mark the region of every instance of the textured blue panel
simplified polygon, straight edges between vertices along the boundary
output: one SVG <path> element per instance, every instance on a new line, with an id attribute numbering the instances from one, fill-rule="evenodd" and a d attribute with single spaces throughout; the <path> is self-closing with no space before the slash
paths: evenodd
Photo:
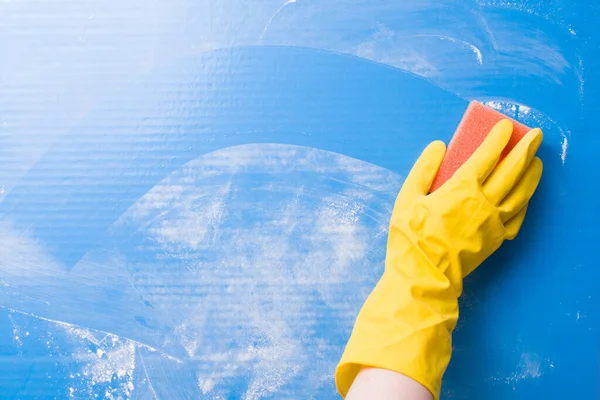
<path id="1" fill-rule="evenodd" d="M 594 162 L 600 145 L 594 124 L 600 109 L 598 6 L 590 1 L 320 1 L 265 1 L 250 5 L 239 1 L 43 1 L 0 2 L 0 356 L 0 398 L 205 398 L 209 399 L 336 398 L 332 374 L 360 306 L 382 272 L 389 215 L 398 189 L 420 151 L 432 139 L 449 139 L 469 100 L 478 99 L 528 124 L 542 127 L 546 136 L 540 152 L 546 169 L 522 233 L 466 279 L 451 364 L 444 380 L 443 399 L 598 397 L 600 340 L 599 275 L 596 260 L 599 215 L 594 196 L 599 174 Z"/>
<path id="2" fill-rule="evenodd" d="M 171 172 L 195 157 L 221 148 L 249 143 L 281 143 L 314 147 L 347 155 L 399 172 L 408 170 L 412 161 L 429 141 L 445 136 L 457 125 L 466 107 L 466 102 L 414 75 L 352 57 L 294 48 L 259 47 L 255 48 L 223 50 L 191 61 L 184 61 L 142 79 L 140 83 L 127 88 L 56 143 L 6 198 L 3 207 L 18 228 L 32 230 L 60 260 L 72 267 L 109 225 L 138 198 Z M 410 158 L 397 156 L 397 145 L 402 145 Z M 64 229 L 65 215 L 69 220 L 69 229 Z"/>

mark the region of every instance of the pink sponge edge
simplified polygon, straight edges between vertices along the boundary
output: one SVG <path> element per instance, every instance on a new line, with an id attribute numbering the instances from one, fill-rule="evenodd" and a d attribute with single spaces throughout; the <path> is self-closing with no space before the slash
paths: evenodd
<path id="1" fill-rule="evenodd" d="M 453 176 L 456 171 L 475 151 L 481 144 L 489 132 L 497 122 L 503 119 L 507 119 L 511 120 L 514 126 L 512 135 L 507 145 L 503 151 L 501 157 L 502 160 L 530 129 L 530 128 L 499 112 L 476 101 L 472 101 L 467 108 L 449 144 L 444 158 L 437 175 L 431 187 L 430 192 L 434 192 L 444 183 Z"/>

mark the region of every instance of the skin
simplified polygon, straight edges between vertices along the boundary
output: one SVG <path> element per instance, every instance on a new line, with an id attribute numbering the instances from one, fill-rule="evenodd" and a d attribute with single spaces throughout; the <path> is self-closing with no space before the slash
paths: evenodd
<path id="1" fill-rule="evenodd" d="M 373 368 L 363 368 L 356 377 L 346 397 L 346 400 L 370 400 L 374 399 L 383 400 L 433 400 L 431 393 L 423 386 L 414 380 L 401 374 L 388 370 Z"/>

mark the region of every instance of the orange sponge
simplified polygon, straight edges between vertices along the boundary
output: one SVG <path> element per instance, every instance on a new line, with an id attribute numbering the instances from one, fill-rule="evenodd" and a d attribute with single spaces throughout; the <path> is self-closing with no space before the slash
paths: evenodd
<path id="1" fill-rule="evenodd" d="M 519 141 L 531 128 L 514 120 L 497 111 L 486 106 L 476 101 L 472 101 L 467 108 L 460 123 L 457 128 L 455 133 L 448 146 L 447 151 L 441 165 L 437 175 L 431 187 L 430 192 L 434 191 L 450 178 L 456 171 L 474 152 L 478 148 L 494 125 L 502 119 L 507 119 L 511 120 L 514 126 L 512 135 L 500 158 L 502 160 Z"/>

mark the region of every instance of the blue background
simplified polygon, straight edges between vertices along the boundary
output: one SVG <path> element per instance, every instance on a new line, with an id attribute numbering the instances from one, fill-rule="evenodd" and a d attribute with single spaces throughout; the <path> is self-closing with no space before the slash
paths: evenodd
<path id="1" fill-rule="evenodd" d="M 250 4 L 234 1 L 27 1 L 0 1 L 0 369 L 0 398 L 245 398 L 336 398 L 332 374 L 360 306 L 382 272 L 387 225 L 395 196 L 416 157 L 429 141 L 450 138 L 469 100 L 477 99 L 531 126 L 541 126 L 546 136 L 540 152 L 545 165 L 544 176 L 521 234 L 466 279 L 451 363 L 444 380 L 443 399 L 598 396 L 599 381 L 598 269 L 595 262 L 598 216 L 593 187 L 599 173 L 593 161 L 599 145 L 593 124 L 599 111 L 598 6 L 586 1 L 381 1 L 266 1 Z"/>

